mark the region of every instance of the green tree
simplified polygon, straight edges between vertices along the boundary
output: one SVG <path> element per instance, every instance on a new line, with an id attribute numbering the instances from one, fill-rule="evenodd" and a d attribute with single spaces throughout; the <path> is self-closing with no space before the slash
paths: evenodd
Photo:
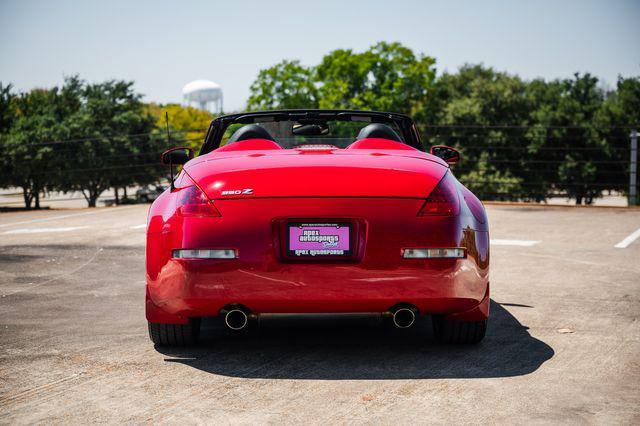
<path id="1" fill-rule="evenodd" d="M 249 110 L 269 109 L 310 108 L 337 109 L 341 108 L 392 111 L 411 114 L 421 109 L 426 102 L 426 98 L 435 78 L 435 59 L 424 55 L 415 55 L 412 50 L 397 43 L 380 42 L 364 52 L 357 53 L 350 50 L 338 49 L 326 55 L 316 67 L 305 67 L 298 61 L 284 61 L 260 72 L 250 88 L 250 96 L 247 106 Z"/>
<path id="2" fill-rule="evenodd" d="M 538 125 L 547 129 L 544 138 L 545 157 L 543 157 L 547 164 L 556 164 L 556 175 L 548 185 L 576 199 L 576 204 L 590 204 L 599 196 L 606 185 L 607 177 L 603 174 L 605 162 L 610 161 L 608 141 L 599 136 L 596 124 L 597 118 L 602 108 L 605 97 L 604 91 L 598 87 L 598 79 L 587 73 L 583 74 L 576 73 L 573 78 L 548 83 L 542 99 L 538 98 L 532 115 Z"/>
<path id="3" fill-rule="evenodd" d="M 463 162 L 457 166 L 457 172 L 462 182 L 470 187 L 486 185 L 479 190 L 489 198 L 543 201 L 551 194 L 565 194 L 576 199 L 576 203 L 590 203 L 606 189 L 617 189 L 622 177 L 619 154 L 623 153 L 628 139 L 620 133 L 629 130 L 618 127 L 633 121 L 632 115 L 622 113 L 622 98 L 626 99 L 627 111 L 633 111 L 636 96 L 634 79 L 620 79 L 617 92 L 606 94 L 598 85 L 598 80 L 589 74 L 577 74 L 571 79 L 548 81 L 538 79 L 529 81 L 479 65 L 465 65 L 455 74 L 446 73 L 436 80 L 427 105 L 416 117 L 421 122 L 431 124 L 423 128 L 424 138 L 431 144 L 454 145 L 463 151 Z M 504 176 L 515 178 L 508 188 L 500 183 Z M 605 115 L 606 102 L 609 106 Z M 618 92 L 625 93 L 621 98 Z"/>
<path id="4" fill-rule="evenodd" d="M 532 185 L 532 172 L 529 168 L 528 142 L 520 125 L 526 124 L 531 107 L 526 95 L 527 84 L 518 77 L 497 71 L 482 65 L 465 65 L 456 73 L 445 73 L 437 79 L 430 93 L 429 102 L 415 116 L 417 120 L 431 126 L 420 126 L 425 140 L 430 145 L 440 144 L 454 146 L 462 151 L 462 163 L 455 167 L 459 178 L 468 187 L 477 191 L 485 198 L 508 199 L 530 198 L 540 200 L 544 191 L 538 186 Z"/>
<path id="5" fill-rule="evenodd" d="M 355 53 L 351 50 L 338 49 L 326 55 L 315 69 L 316 80 L 319 86 L 319 108 L 347 108 L 398 112 L 400 113 L 413 114 L 424 106 L 435 77 L 435 59 L 424 55 L 415 55 L 412 50 L 397 43 L 380 42 L 362 53 Z"/>
<path id="6" fill-rule="evenodd" d="M 517 76 L 496 71 L 492 68 L 477 64 L 476 65 L 466 64 L 456 74 L 445 73 L 437 79 L 430 93 L 429 101 L 419 116 L 420 121 L 435 124 L 458 125 L 515 125 L 525 123 L 530 110 L 530 104 L 525 95 L 527 84 Z"/>
<path id="7" fill-rule="evenodd" d="M 5 150 L 9 131 L 13 125 L 16 115 L 15 95 L 12 91 L 12 86 L 8 85 L 4 86 L 0 81 L 0 148 L 5 155 L 0 156 L 0 187 L 8 187 L 11 183 L 12 169 L 11 171 L 12 164 Z"/>
<path id="8" fill-rule="evenodd" d="M 271 67 L 260 71 L 256 79 L 250 87 L 250 95 L 246 109 L 253 110 L 318 108 L 318 96 L 317 89 L 314 83 L 313 70 L 300 64 L 297 60 L 291 61 L 285 60 Z"/>
<path id="9" fill-rule="evenodd" d="M 72 139 L 84 140 L 70 148 L 66 162 L 73 165 L 60 183 L 60 189 L 67 191 L 77 190 L 82 192 L 90 207 L 95 207 L 98 197 L 109 187 L 124 187 L 135 183 L 146 184 L 157 180 L 160 174 L 158 155 L 164 146 L 162 139 L 151 134 L 156 120 L 147 111 L 141 101 L 141 95 L 133 91 L 133 82 L 111 80 L 102 83 L 88 84 L 83 82 L 81 91 L 82 107 L 68 117 L 65 123 Z M 67 80 L 68 85 L 73 80 Z"/>
<path id="10" fill-rule="evenodd" d="M 473 168 L 462 176 L 461 180 L 469 190 L 470 190 L 478 197 L 482 199 L 507 200 L 513 199 L 513 195 L 521 191 L 522 178 L 513 176 L 510 170 L 501 171 L 496 164 L 489 161 L 490 157 L 490 153 L 486 151 L 481 153 Z"/>
<path id="11" fill-rule="evenodd" d="M 2 139 L 2 148 L 7 167 L 3 169 L 3 186 L 21 187 L 26 208 L 40 208 L 39 199 L 42 192 L 49 189 L 54 189 L 59 179 L 55 172 L 55 166 L 59 160 L 58 154 L 63 151 L 60 144 L 52 143 L 66 136 L 65 128 L 62 122 L 73 106 L 69 104 L 68 93 L 55 88 L 50 90 L 36 89 L 28 93 L 22 93 L 15 98 L 15 116 L 9 130 Z"/>
<path id="12" fill-rule="evenodd" d="M 10 84 L 5 86 L 0 81 L 0 136 L 8 133 L 15 119 L 16 113 L 15 100 L 15 96 L 12 91 L 12 87 Z"/>
<path id="13" fill-rule="evenodd" d="M 616 89 L 608 93 L 602 108 L 595 120 L 599 137 L 606 142 L 606 152 L 610 161 L 609 163 L 600 165 L 602 174 L 606 176 L 606 181 L 610 185 L 606 188 L 627 193 L 629 182 L 629 169 L 627 165 L 629 161 L 630 135 L 632 130 L 640 131 L 640 77 L 627 78 L 619 77 L 617 83 Z M 636 184 L 640 186 L 640 175 Z"/>
<path id="14" fill-rule="evenodd" d="M 151 103 L 146 105 L 146 110 L 154 117 L 156 130 L 166 137 L 165 130 L 165 113 L 168 113 L 172 139 L 176 139 L 176 144 L 188 146 L 197 151 L 202 145 L 209 126 L 214 117 L 210 112 L 201 110 L 191 107 L 185 107 L 178 104 L 169 104 L 163 105 Z"/>
<path id="15" fill-rule="evenodd" d="M 138 94 L 133 91 L 133 82 L 111 81 L 95 84 L 88 84 L 77 77 L 69 77 L 61 88 L 37 89 L 11 98 L 8 89 L 1 88 L 2 98 L 0 106 L 3 116 L 0 141 L 4 157 L 0 182 L 4 187 L 13 186 L 22 188 L 25 206 L 39 208 L 39 200 L 41 192 L 50 190 L 65 191 L 82 191 L 90 207 L 95 206 L 98 197 L 106 188 L 150 183 L 158 180 L 164 170 L 158 163 L 159 153 L 166 146 L 165 139 L 153 134 L 155 119 L 145 109 Z"/>

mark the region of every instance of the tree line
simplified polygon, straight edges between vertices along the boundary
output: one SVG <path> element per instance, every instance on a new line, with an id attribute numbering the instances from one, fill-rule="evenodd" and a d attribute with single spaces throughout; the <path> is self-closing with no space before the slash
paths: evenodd
<path id="1" fill-rule="evenodd" d="M 625 192 L 628 188 L 629 132 L 640 124 L 640 77 L 619 78 L 615 88 L 605 88 L 593 75 L 577 73 L 569 78 L 546 81 L 542 79 L 528 80 L 481 65 L 465 65 L 455 72 L 445 72 L 437 76 L 434 58 L 414 52 L 401 44 L 381 42 L 362 52 L 342 48 L 328 53 L 317 65 L 307 66 L 296 60 L 285 60 L 261 71 L 251 87 L 248 108 L 253 110 L 287 108 L 346 108 L 390 111 L 408 114 L 416 120 L 426 146 L 441 144 L 453 146 L 461 150 L 463 159 L 456 172 L 461 181 L 484 199 L 543 201 L 554 195 L 572 197 L 579 203 L 590 204 L 605 191 Z"/>
<path id="2" fill-rule="evenodd" d="M 590 204 L 605 191 L 625 192 L 628 186 L 629 132 L 640 123 L 640 77 L 619 78 L 614 88 L 604 88 L 597 78 L 587 73 L 549 81 L 541 79 L 528 80 L 481 65 L 465 65 L 455 72 L 436 73 L 435 58 L 414 52 L 401 44 L 381 42 L 362 52 L 340 49 L 327 53 L 317 65 L 307 66 L 296 60 L 285 60 L 261 71 L 250 87 L 247 110 L 310 108 L 337 109 L 341 108 L 390 111 L 408 114 L 416 121 L 426 147 L 436 143 L 453 146 L 463 151 L 463 161 L 454 167 L 460 180 L 483 199 L 544 201 L 553 196 L 573 197 L 577 203 Z M 131 82 L 113 80 L 100 83 L 88 83 L 75 76 L 66 79 L 61 87 L 16 93 L 10 85 L 0 85 L 0 188 L 21 188 L 26 208 L 39 208 L 41 195 L 49 191 L 81 191 L 90 206 L 95 206 L 98 198 L 105 190 L 155 183 L 166 177 L 166 169 L 159 164 L 159 153 L 168 147 L 179 144 L 199 147 L 212 116 L 206 112 L 174 105 L 145 104 Z M 171 141 L 164 132 L 164 112 L 170 113 Z"/>
<path id="3" fill-rule="evenodd" d="M 212 117 L 208 113 L 176 105 L 162 106 L 142 103 L 140 94 L 134 91 L 133 82 L 115 80 L 91 84 L 75 76 L 67 78 L 62 86 L 49 89 L 35 89 L 28 92 L 15 94 L 10 85 L 0 85 L 0 188 L 21 188 L 25 208 L 40 208 L 40 198 L 43 193 L 54 191 L 67 192 L 80 191 L 90 207 L 95 207 L 99 196 L 109 188 L 114 188 L 118 199 L 118 189 L 124 189 L 125 198 L 127 186 L 154 184 L 166 176 L 166 168 L 159 164 L 159 154 L 173 144 L 199 146 L 202 136 Z M 164 130 L 163 111 L 168 111 L 173 119 L 171 141 Z M 198 126 L 199 132 L 185 132 L 193 126 Z"/>

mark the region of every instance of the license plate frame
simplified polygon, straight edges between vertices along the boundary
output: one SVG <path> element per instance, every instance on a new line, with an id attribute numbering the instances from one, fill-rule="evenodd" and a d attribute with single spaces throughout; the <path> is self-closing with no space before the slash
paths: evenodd
<path id="1" fill-rule="evenodd" d="M 354 227 L 352 223 L 341 221 L 296 221 L 286 223 L 286 256 L 292 259 L 316 260 L 327 259 L 349 259 L 353 257 L 354 251 Z M 300 237 L 307 237 L 308 241 L 300 241 Z M 303 231 L 320 231 L 318 232 L 305 232 Z M 345 229 L 347 234 L 345 239 Z M 298 241 L 294 240 L 298 237 Z M 345 248 L 345 240 L 347 244 Z"/>

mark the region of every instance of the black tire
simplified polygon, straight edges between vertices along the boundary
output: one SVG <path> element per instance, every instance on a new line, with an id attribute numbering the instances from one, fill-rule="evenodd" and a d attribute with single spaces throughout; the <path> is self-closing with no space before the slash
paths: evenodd
<path id="1" fill-rule="evenodd" d="M 487 327 L 487 320 L 479 321 L 464 321 L 446 320 L 440 317 L 433 317 L 433 325 L 434 333 L 437 341 L 447 344 L 476 344 L 483 340 Z"/>
<path id="2" fill-rule="evenodd" d="M 195 344 L 198 340 L 200 329 L 200 323 L 199 319 L 193 319 L 187 324 L 164 324 L 148 322 L 149 337 L 155 345 L 162 346 L 183 346 Z"/>

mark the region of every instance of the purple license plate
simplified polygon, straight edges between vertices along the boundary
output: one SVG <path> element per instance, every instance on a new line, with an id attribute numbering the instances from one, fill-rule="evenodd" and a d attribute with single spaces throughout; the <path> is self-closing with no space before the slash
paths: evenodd
<path id="1" fill-rule="evenodd" d="M 296 223 L 288 225 L 288 255 L 295 257 L 316 257 L 339 256 L 337 257 L 349 256 L 352 254 L 351 241 L 351 224 L 347 223 Z"/>

